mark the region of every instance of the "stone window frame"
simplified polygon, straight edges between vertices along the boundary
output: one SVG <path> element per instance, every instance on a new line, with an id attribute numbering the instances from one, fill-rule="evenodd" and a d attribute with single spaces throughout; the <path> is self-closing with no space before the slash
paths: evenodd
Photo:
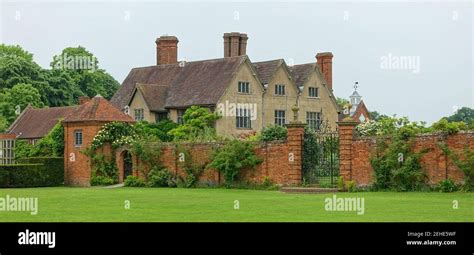
<path id="1" fill-rule="evenodd" d="M 275 84 L 275 88 L 274 95 L 279 96 L 285 96 L 286 94 L 286 89 L 284 84 Z"/>
<path id="2" fill-rule="evenodd" d="M 144 109 L 142 108 L 136 108 L 138 109 L 134 109 L 134 117 L 135 121 L 143 121 L 144 119 Z"/>
<path id="3" fill-rule="evenodd" d="M 241 94 L 250 94 L 250 82 L 240 81 L 238 81 L 238 85 L 237 92 Z"/>
<path id="4" fill-rule="evenodd" d="M 155 112 L 155 122 L 158 123 L 163 120 L 167 119 L 168 117 L 168 112 Z"/>
<path id="5" fill-rule="evenodd" d="M 176 122 L 179 124 L 184 124 L 184 115 L 186 111 L 186 109 L 177 109 L 177 118 Z"/>
<path id="6" fill-rule="evenodd" d="M 319 95 L 319 88 L 317 87 L 308 87 L 308 97 L 313 98 L 320 98 Z M 312 95 L 311 91 L 312 92 L 313 91 L 315 95 Z"/>
<path id="7" fill-rule="evenodd" d="M 309 127 L 315 130 L 319 130 L 322 123 L 322 112 L 306 112 L 306 122 Z"/>
<path id="8" fill-rule="evenodd" d="M 244 108 L 236 108 L 236 128 L 239 129 L 252 129 L 251 120 L 251 113 L 250 109 Z"/>
<path id="9" fill-rule="evenodd" d="M 286 123 L 286 111 L 284 110 L 275 110 L 274 113 L 274 124 L 280 126 L 284 126 Z"/>

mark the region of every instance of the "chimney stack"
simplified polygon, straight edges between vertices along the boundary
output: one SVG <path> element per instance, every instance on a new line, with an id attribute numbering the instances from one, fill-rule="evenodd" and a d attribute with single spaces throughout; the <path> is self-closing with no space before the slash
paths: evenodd
<path id="1" fill-rule="evenodd" d="M 332 64 L 333 54 L 330 52 L 321 52 L 323 53 L 319 53 L 316 55 L 317 63 L 324 77 L 327 82 L 327 85 L 331 92 L 332 90 L 333 92 L 332 81 Z"/>
<path id="2" fill-rule="evenodd" d="M 177 45 L 179 41 L 178 41 L 177 37 L 173 36 L 162 36 L 156 39 L 156 51 L 157 65 L 168 64 L 173 64 L 177 63 Z"/>
<path id="3" fill-rule="evenodd" d="M 233 57 L 237 56 L 246 55 L 246 49 L 248 37 L 247 34 L 243 33 L 235 32 L 231 32 L 233 33 L 224 33 L 224 57 Z"/>

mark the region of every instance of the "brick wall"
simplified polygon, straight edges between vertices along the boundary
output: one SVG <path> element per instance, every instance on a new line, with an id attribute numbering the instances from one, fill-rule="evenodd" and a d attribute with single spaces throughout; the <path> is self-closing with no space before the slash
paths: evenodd
<path id="1" fill-rule="evenodd" d="M 283 185 L 296 184 L 300 181 L 301 174 L 295 176 L 294 171 L 301 171 L 301 164 L 297 161 L 292 166 L 288 158 L 290 146 L 288 142 L 276 142 L 272 143 L 255 143 L 254 151 L 259 157 L 263 159 L 263 162 L 254 168 L 243 169 L 238 177 L 238 180 L 253 183 L 262 183 L 266 176 L 274 183 Z M 183 143 L 181 146 L 186 148 L 192 158 L 192 162 L 196 162 L 200 165 L 206 165 L 210 162 L 210 158 L 214 150 L 223 145 L 218 143 Z M 185 163 L 179 161 L 179 148 L 174 144 L 166 144 L 163 149 L 161 159 L 162 164 L 173 174 L 184 178 L 186 174 L 183 168 Z M 214 185 L 224 183 L 224 178 L 216 169 L 206 169 L 200 177 L 199 182 Z M 123 154 L 123 149 L 116 152 L 117 158 L 117 163 L 121 177 L 123 171 L 121 155 Z M 143 165 L 145 175 L 148 173 L 151 167 Z M 139 176 L 143 178 L 143 173 L 134 172 L 134 176 Z M 134 160 L 134 164 L 138 164 L 141 162 Z"/>
<path id="2" fill-rule="evenodd" d="M 430 150 L 421 158 L 422 169 L 428 174 L 428 183 L 435 184 L 444 179 L 450 178 L 459 183 L 464 179 L 463 172 L 456 167 L 450 158 L 446 157 L 437 144 L 444 141 L 451 150 L 461 156 L 465 146 L 474 149 L 474 133 L 470 132 L 465 132 L 445 137 L 439 134 L 421 135 L 416 137 L 414 143 L 414 151 L 417 152 L 426 149 Z M 368 185 L 373 181 L 374 175 L 373 169 L 370 162 L 370 158 L 374 155 L 377 144 L 377 139 L 389 139 L 380 137 L 358 138 L 354 137 L 353 132 L 357 123 L 339 122 L 340 144 L 340 174 L 346 180 L 355 180 L 358 185 Z"/>
<path id="3" fill-rule="evenodd" d="M 65 177 L 65 185 L 76 186 L 90 186 L 91 171 L 90 160 L 82 151 L 89 147 L 93 139 L 104 123 L 88 122 L 90 123 L 77 122 L 79 123 L 64 123 L 65 146 L 64 155 Z M 82 130 L 83 136 L 83 142 L 82 146 L 74 146 L 74 130 Z M 104 153 L 110 154 L 110 149 L 105 148 Z"/>

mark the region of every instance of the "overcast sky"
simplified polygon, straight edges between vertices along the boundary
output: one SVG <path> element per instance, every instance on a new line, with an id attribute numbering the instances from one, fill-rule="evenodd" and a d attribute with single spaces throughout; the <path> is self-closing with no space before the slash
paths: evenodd
<path id="1" fill-rule="evenodd" d="M 329 1 L 309 2 L 229 2 L 225 3 L 192 1 L 168 2 L 146 1 L 125 2 L 111 1 L 64 2 L 56 1 L 2 1 L 1 10 L 0 42 L 7 44 L 18 44 L 33 54 L 35 61 L 44 67 L 49 67 L 53 55 L 60 53 L 63 48 L 82 45 L 98 57 L 100 67 L 108 71 L 121 83 L 132 67 L 155 65 L 155 39 L 162 34 L 175 35 L 179 38 L 179 58 L 188 61 L 223 57 L 223 33 L 233 31 L 246 32 L 249 37 L 247 53 L 252 61 L 258 61 L 282 58 L 290 64 L 315 62 L 316 52 L 333 51 L 333 85 L 336 96 L 346 98 L 352 93 L 354 81 L 359 81 L 359 91 L 369 109 L 391 115 L 408 116 L 413 120 L 424 120 L 430 123 L 452 113 L 455 108 L 465 106 L 474 108 L 473 57 L 473 4 L 469 1 L 451 3 L 439 2 L 421 2 L 415 3 L 366 1 L 333 3 Z M 405 60 L 409 61 L 407 65 L 399 65 Z"/>

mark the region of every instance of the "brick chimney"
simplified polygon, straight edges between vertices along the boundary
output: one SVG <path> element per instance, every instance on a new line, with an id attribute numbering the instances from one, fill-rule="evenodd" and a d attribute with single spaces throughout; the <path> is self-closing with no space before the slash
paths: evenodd
<path id="1" fill-rule="evenodd" d="M 330 52 L 321 52 L 323 53 L 319 53 L 316 55 L 317 63 L 324 77 L 328 84 L 327 85 L 331 92 L 332 90 L 333 92 L 332 81 L 332 64 L 333 54 Z"/>
<path id="2" fill-rule="evenodd" d="M 79 99 L 79 105 L 82 105 L 90 101 L 90 98 L 86 96 L 80 96 Z"/>
<path id="3" fill-rule="evenodd" d="M 178 55 L 177 48 L 178 41 L 177 37 L 173 36 L 162 36 L 156 39 L 156 51 L 157 65 L 168 64 L 173 64 L 177 63 L 177 53 Z"/>
<path id="4" fill-rule="evenodd" d="M 224 33 L 224 57 L 233 57 L 237 56 L 246 55 L 246 49 L 248 37 L 247 34 L 243 33 L 236 32 L 232 32 L 230 33 Z"/>

